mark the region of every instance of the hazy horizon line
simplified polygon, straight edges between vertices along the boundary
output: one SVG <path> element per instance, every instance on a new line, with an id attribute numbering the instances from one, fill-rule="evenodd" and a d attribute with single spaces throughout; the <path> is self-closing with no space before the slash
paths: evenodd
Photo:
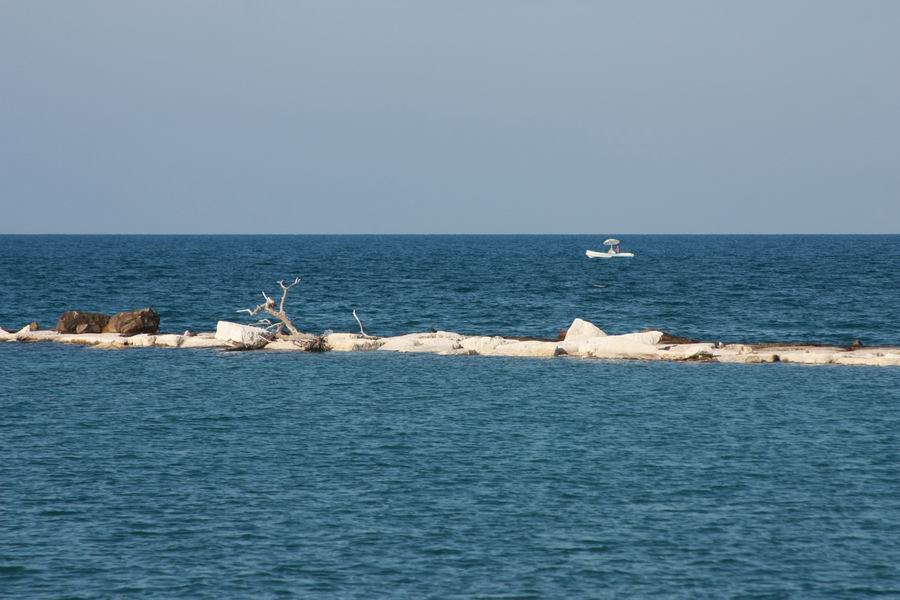
<path id="1" fill-rule="evenodd" d="M 774 236 L 900 236 L 900 232 L 689 232 L 614 232 L 557 232 L 553 233 L 541 232 L 452 232 L 448 233 L 422 232 L 345 232 L 312 233 L 234 232 L 183 232 L 175 233 L 153 232 L 0 232 L 0 236 L 165 236 L 217 237 L 252 236 L 310 236 L 435 236 L 485 236 L 613 236 Z"/>

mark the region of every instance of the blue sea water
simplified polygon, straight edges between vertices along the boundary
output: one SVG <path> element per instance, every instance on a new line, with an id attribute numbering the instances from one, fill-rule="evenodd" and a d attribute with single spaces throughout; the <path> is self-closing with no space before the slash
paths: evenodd
<path id="1" fill-rule="evenodd" d="M 687 364 L 387 354 L 273 354 L 153 349 L 110 351 L 46 344 L 0 344 L 0 598 L 277 598 L 525 598 L 650 597 L 835 598 L 900 597 L 900 369 L 834 366 Z M 0 236 L 0 326 L 19 326 L 33 319 L 49 326 L 65 308 L 110 311 L 152 305 L 169 331 L 208 330 L 239 307 L 254 305 L 275 279 L 303 275 L 287 306 L 305 330 L 352 330 L 354 307 L 377 335 L 428 328 L 552 337 L 578 315 L 614 333 L 655 326 L 679 335 L 718 340 L 798 340 L 831 343 L 900 344 L 900 236 L 622 236 L 638 256 L 630 261 L 589 261 L 582 253 L 599 239 L 582 236 L 289 236 L 261 237 Z"/>
<path id="2" fill-rule="evenodd" d="M 161 313 L 163 328 L 173 331 L 214 329 L 217 319 L 235 319 L 237 309 L 258 304 L 261 290 L 278 291 L 276 280 L 303 276 L 302 286 L 293 291 L 287 306 L 306 330 L 352 331 L 357 327 L 350 311 L 357 309 L 375 334 L 386 335 L 433 328 L 465 332 L 554 337 L 576 317 L 588 318 L 610 332 L 627 332 L 650 326 L 688 337 L 744 341 L 816 341 L 848 345 L 856 338 L 868 344 L 900 344 L 900 236 L 624 236 L 625 248 L 636 252 L 637 258 L 609 261 L 586 259 L 584 250 L 601 246 L 600 236 L 0 236 L 0 327 L 13 328 L 35 319 L 49 328 L 66 309 L 116 311 L 151 305 Z"/>

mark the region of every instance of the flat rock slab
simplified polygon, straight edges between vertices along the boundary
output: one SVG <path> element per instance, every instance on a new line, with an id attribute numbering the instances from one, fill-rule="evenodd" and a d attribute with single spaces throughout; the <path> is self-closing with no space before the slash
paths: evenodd
<path id="1" fill-rule="evenodd" d="M 325 341 L 330 351 L 344 352 L 361 351 L 369 351 L 378 349 L 385 343 L 385 339 L 368 337 L 359 334 L 339 333 L 333 333 L 325 336 Z"/>
<path id="2" fill-rule="evenodd" d="M 565 353 L 559 343 L 547 341 L 516 341 L 496 346 L 489 355 L 501 356 L 524 357 L 548 358 L 560 355 Z"/>
<path id="3" fill-rule="evenodd" d="M 668 346 L 664 346 L 658 350 L 658 354 L 665 360 L 696 360 L 705 357 L 713 358 L 713 353 L 715 349 L 715 345 L 711 343 L 698 343 L 694 344 L 681 344 Z"/>
<path id="4" fill-rule="evenodd" d="M 227 342 L 222 341 L 215 338 L 213 333 L 190 336 L 184 336 L 179 348 L 192 348 L 196 349 L 213 348 L 222 348 L 228 346 Z"/>
<path id="5" fill-rule="evenodd" d="M 331 333 L 325 339 L 328 349 L 339 352 L 388 351 L 403 353 L 427 353 L 456 356 L 470 355 L 547 358 L 563 355 L 587 358 L 618 360 L 654 360 L 677 361 L 692 360 L 738 364 L 783 363 L 810 365 L 900 366 L 900 347 L 862 348 L 850 350 L 838 347 L 758 345 L 731 344 L 725 345 L 707 343 L 661 344 L 662 332 L 650 331 L 631 334 L 599 336 L 578 340 L 556 342 L 533 340 L 525 341 L 494 336 L 465 336 L 450 332 L 424 332 L 386 338 L 374 338 L 351 333 Z M 269 341 L 261 328 L 221 321 L 216 333 L 208 332 L 193 334 L 142 334 L 126 336 L 115 333 L 95 333 L 67 334 L 46 330 L 32 331 L 27 327 L 15 333 L 0 331 L 0 342 L 53 342 L 105 348 L 221 348 L 234 347 L 245 342 L 258 343 L 268 351 L 305 351 L 305 345 L 289 340 Z"/>
<path id="6" fill-rule="evenodd" d="M 574 352 L 567 349 L 567 353 L 587 357 L 615 359 L 662 359 L 656 346 L 662 337 L 662 332 L 656 331 L 645 332 L 601 337 L 590 339 L 580 342 Z"/>
<path id="7" fill-rule="evenodd" d="M 132 347 L 152 347 L 156 345 L 156 335 L 140 334 L 138 335 L 132 336 L 126 339 L 126 345 Z"/>
<path id="8" fill-rule="evenodd" d="M 469 350 L 478 354 L 487 355 L 494 354 L 497 347 L 514 342 L 498 336 L 471 336 L 463 339 L 459 342 L 461 349 Z"/>
<path id="9" fill-rule="evenodd" d="M 384 338 L 384 343 L 377 347 L 378 351 L 388 351 L 405 353 L 409 352 L 428 353 L 445 353 L 461 349 L 460 341 L 464 338 L 461 334 L 446 332 L 429 332 L 427 333 L 416 333 L 393 337 Z"/>

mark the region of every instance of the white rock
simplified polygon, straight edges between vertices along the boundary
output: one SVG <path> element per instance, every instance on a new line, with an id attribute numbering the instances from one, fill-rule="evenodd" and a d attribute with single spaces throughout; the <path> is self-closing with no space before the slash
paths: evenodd
<path id="1" fill-rule="evenodd" d="M 213 334 L 206 335 L 198 334 L 197 335 L 183 338 L 180 348 L 216 348 L 227 347 L 228 343 L 225 341 L 216 339 Z"/>
<path id="2" fill-rule="evenodd" d="M 181 346 L 185 338 L 181 335 L 173 334 L 156 335 L 156 347 L 163 347 L 176 348 Z"/>
<path id="3" fill-rule="evenodd" d="M 726 353 L 749 354 L 753 352 L 753 348 L 749 345 L 743 344 L 725 344 L 721 350 Z"/>
<path id="4" fill-rule="evenodd" d="M 14 337 L 18 341 L 32 342 L 45 341 L 56 341 L 61 334 L 58 333 L 52 330 L 41 330 L 31 331 L 28 325 L 17 332 Z"/>
<path id="5" fill-rule="evenodd" d="M 644 332 L 602 337 L 585 340 L 578 345 L 577 355 L 601 358 L 650 359 L 660 358 L 656 346 L 663 334 L 658 331 Z"/>
<path id="6" fill-rule="evenodd" d="M 451 356 L 473 356 L 479 354 L 474 350 L 460 347 L 455 349 L 439 352 L 440 355 Z"/>
<path id="7" fill-rule="evenodd" d="M 834 355 L 820 354 L 811 354 L 798 351 L 783 353 L 778 355 L 781 362 L 799 364 L 806 364 L 810 365 L 821 364 L 834 364 Z"/>
<path id="8" fill-rule="evenodd" d="M 671 346 L 666 346 L 657 350 L 660 357 L 667 360 L 687 360 L 699 357 L 705 355 L 711 356 L 714 349 L 714 344 L 710 343 L 697 343 L 693 344 L 678 344 Z"/>
<path id="9" fill-rule="evenodd" d="M 532 341 L 514 341 L 496 346 L 490 354 L 500 356 L 535 357 L 553 357 L 564 353 L 558 342 Z"/>
<path id="10" fill-rule="evenodd" d="M 715 357 L 718 362 L 727 363 L 749 364 L 768 363 L 776 362 L 775 361 L 776 354 L 769 352 L 755 352 L 748 354 L 720 354 Z"/>
<path id="11" fill-rule="evenodd" d="M 779 357 L 780 361 L 788 363 L 809 364 L 833 364 L 836 358 L 847 351 L 834 347 L 803 347 L 801 348 L 792 348 L 774 351 Z"/>
<path id="12" fill-rule="evenodd" d="M 381 351 L 442 353 L 461 348 L 459 341 L 463 339 L 461 335 L 448 332 L 439 332 L 435 333 L 418 333 L 386 338 L 383 344 L 377 349 Z"/>
<path id="13" fill-rule="evenodd" d="M 641 342 L 622 342 L 615 344 L 582 344 L 578 350 L 578 355 L 596 358 L 613 359 L 621 359 L 652 360 L 662 358 L 654 345 L 639 343 Z"/>
<path id="14" fill-rule="evenodd" d="M 583 340 L 579 341 L 571 341 L 567 342 L 565 341 L 557 342 L 560 349 L 560 353 L 565 355 L 578 357 L 579 356 L 583 356 L 579 351 L 582 343 L 585 341 Z"/>
<path id="15" fill-rule="evenodd" d="M 564 340 L 566 342 L 577 342 L 593 338 L 602 337 L 608 335 L 594 324 L 580 318 L 576 318 L 567 330 Z"/>
<path id="16" fill-rule="evenodd" d="M 116 333 L 93 333 L 89 334 L 56 334 L 55 341 L 71 344 L 94 345 L 104 344 L 105 345 L 111 345 L 121 341 L 123 339 L 122 336 Z"/>
<path id="17" fill-rule="evenodd" d="M 510 340 L 497 336 L 471 336 L 463 338 L 459 342 L 461 348 L 467 350 L 471 350 L 479 354 L 493 354 L 495 350 L 498 346 L 510 343 L 515 340 Z"/>
<path id="18" fill-rule="evenodd" d="M 147 334 L 139 334 L 126 338 L 126 345 L 132 347 L 153 347 L 156 343 L 156 336 Z"/>
<path id="19" fill-rule="evenodd" d="M 20 329 L 17 333 L 19 335 L 24 335 L 29 333 L 33 331 L 32 330 L 30 323 Z"/>
<path id="20" fill-rule="evenodd" d="M 458 341 L 465 337 L 458 333 L 442 331 L 438 331 L 431 334 L 427 334 L 437 338 L 452 339 Z"/>
<path id="21" fill-rule="evenodd" d="M 897 366 L 900 366 L 900 348 L 892 348 L 888 349 L 884 349 L 881 353 L 885 363 L 886 364 Z"/>
<path id="22" fill-rule="evenodd" d="M 95 348 L 110 349 L 121 349 L 126 347 L 128 338 L 116 333 L 110 333 L 106 334 L 88 334 L 97 336 L 97 343 L 91 344 L 90 345 Z"/>
<path id="23" fill-rule="evenodd" d="M 900 366 L 900 356 L 884 356 L 878 358 L 877 366 Z"/>
<path id="24" fill-rule="evenodd" d="M 416 342 L 413 348 L 406 350 L 400 350 L 400 352 L 416 352 L 439 353 L 447 353 L 461 348 L 459 340 L 451 337 L 434 337 L 432 338 L 419 338 Z"/>
<path id="25" fill-rule="evenodd" d="M 384 340 L 376 338 L 366 338 L 359 334 L 347 333 L 333 333 L 326 336 L 325 340 L 330 350 L 340 352 L 365 351 L 375 350 L 384 344 Z"/>
<path id="26" fill-rule="evenodd" d="M 99 343 L 93 338 L 98 334 L 57 334 L 54 341 L 67 344 L 73 344 L 90 345 L 94 343 Z"/>
<path id="27" fill-rule="evenodd" d="M 865 366 L 876 366 L 872 364 L 877 359 L 873 357 L 854 356 L 851 352 L 846 355 L 840 356 L 835 356 L 834 360 L 834 364 L 844 365 Z"/>
<path id="28" fill-rule="evenodd" d="M 217 328 L 215 336 L 216 339 L 251 348 L 258 348 L 264 346 L 269 343 L 266 333 L 262 328 L 224 321 L 217 322 Z"/>
<path id="29" fill-rule="evenodd" d="M 753 350 L 751 346 L 743 344 L 727 344 L 717 348 L 713 348 L 711 352 L 712 355 L 717 358 L 723 356 L 731 356 L 751 354 Z M 730 361 L 726 360 L 720 362 L 739 362 L 737 361 Z"/>
<path id="30" fill-rule="evenodd" d="M 659 343 L 663 335 L 661 331 L 652 330 L 650 331 L 646 331 L 607 337 L 607 339 L 643 343 L 651 345 L 654 345 Z"/>
<path id="31" fill-rule="evenodd" d="M 900 349 L 888 348 L 881 348 L 879 349 L 869 349 L 862 351 L 857 350 L 851 352 L 847 352 L 842 355 L 835 356 L 835 363 L 843 365 L 859 365 L 882 366 L 900 366 Z"/>
<path id="32" fill-rule="evenodd" d="M 280 339 L 269 342 L 265 346 L 265 350 L 288 351 L 305 351 L 305 346 L 301 343 L 295 342 L 294 340 L 284 339 Z"/>
<path id="33" fill-rule="evenodd" d="M 379 349 L 382 351 L 401 351 L 401 349 L 413 348 L 419 338 L 429 335 L 428 333 L 413 333 L 397 336 L 383 338 L 384 342 Z"/>

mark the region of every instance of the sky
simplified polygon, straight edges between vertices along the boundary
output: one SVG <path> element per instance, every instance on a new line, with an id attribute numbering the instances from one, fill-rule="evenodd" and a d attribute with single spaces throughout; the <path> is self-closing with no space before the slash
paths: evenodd
<path id="1" fill-rule="evenodd" d="M 610 2 L 561 0 L 234 2 L 0 0 L 0 233 L 842 233 L 900 233 L 900 1 L 661 1 Z"/>

